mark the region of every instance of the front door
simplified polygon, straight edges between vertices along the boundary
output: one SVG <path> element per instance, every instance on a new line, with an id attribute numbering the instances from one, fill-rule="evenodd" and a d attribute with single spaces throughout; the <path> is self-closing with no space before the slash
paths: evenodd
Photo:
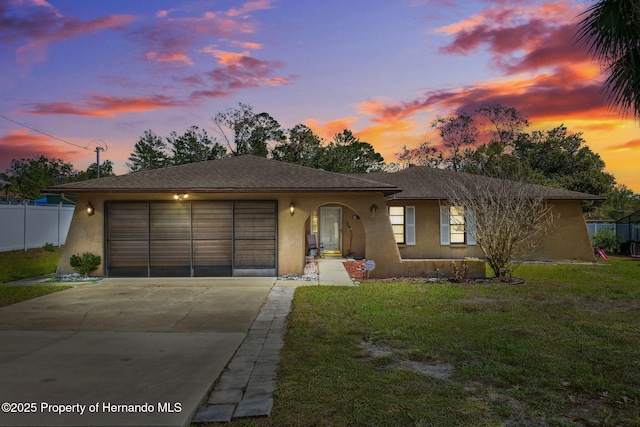
<path id="1" fill-rule="evenodd" d="M 320 207 L 319 212 L 320 225 L 319 230 L 319 241 L 323 246 L 325 256 L 342 256 L 341 248 L 342 248 L 342 207 Z"/>

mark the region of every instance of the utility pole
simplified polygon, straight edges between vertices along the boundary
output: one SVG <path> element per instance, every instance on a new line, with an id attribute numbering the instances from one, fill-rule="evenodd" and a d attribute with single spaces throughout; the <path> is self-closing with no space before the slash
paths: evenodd
<path id="1" fill-rule="evenodd" d="M 104 148 L 97 146 L 95 150 L 97 157 L 97 178 L 100 178 L 100 151 L 104 151 Z"/>

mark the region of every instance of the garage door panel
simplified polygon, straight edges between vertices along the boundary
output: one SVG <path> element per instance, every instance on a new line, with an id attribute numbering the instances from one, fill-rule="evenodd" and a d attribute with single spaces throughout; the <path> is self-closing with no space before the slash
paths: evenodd
<path id="1" fill-rule="evenodd" d="M 276 267 L 277 206 L 275 202 L 242 202 L 131 203 L 107 203 L 107 276 L 188 276 L 275 275 Z"/>
<path id="2" fill-rule="evenodd" d="M 152 204 L 150 211 L 150 227 L 151 239 L 190 239 L 191 233 L 190 204 Z"/>
<path id="3" fill-rule="evenodd" d="M 151 268 L 166 266 L 190 266 L 191 260 L 191 244 L 189 240 L 180 241 L 178 240 L 151 240 L 150 255 Z"/>
<path id="4" fill-rule="evenodd" d="M 148 205 L 143 203 L 137 203 L 133 204 L 110 204 L 108 208 L 108 239 L 124 239 L 129 240 L 142 239 L 146 240 L 148 237 L 148 224 L 149 220 L 148 213 Z"/>
<path id="5" fill-rule="evenodd" d="M 148 246 L 146 241 L 113 241 L 109 243 L 109 249 L 111 265 L 115 267 L 123 267 L 146 266 L 148 262 L 148 258 L 147 254 Z"/>
<path id="6" fill-rule="evenodd" d="M 234 267 L 239 268 L 275 268 L 275 241 L 253 240 L 243 240 L 241 241 L 236 241 L 235 248 L 235 258 Z"/>
<path id="7" fill-rule="evenodd" d="M 235 215 L 234 234 L 236 239 L 274 239 L 276 234 L 276 226 L 275 203 L 237 203 L 235 210 Z"/>
<path id="8" fill-rule="evenodd" d="M 231 240 L 233 235 L 233 202 L 221 203 L 194 203 L 192 207 L 192 226 L 194 239 L 226 239 Z"/>
<path id="9" fill-rule="evenodd" d="M 191 244 L 190 240 L 152 240 L 150 250 L 150 273 L 151 277 L 180 277 L 191 276 Z"/>
<path id="10" fill-rule="evenodd" d="M 148 277 L 148 241 L 130 241 L 112 241 L 108 242 L 109 265 L 107 274 L 111 277 Z"/>
<path id="11" fill-rule="evenodd" d="M 194 265 L 198 267 L 211 266 L 231 266 L 232 262 L 232 240 L 197 240 L 193 242 L 193 255 Z"/>

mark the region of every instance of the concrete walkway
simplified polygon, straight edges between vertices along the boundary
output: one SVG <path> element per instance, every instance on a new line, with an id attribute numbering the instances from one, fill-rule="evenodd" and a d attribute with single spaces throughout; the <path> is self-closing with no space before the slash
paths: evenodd
<path id="1" fill-rule="evenodd" d="M 286 321 L 296 287 L 305 285 L 354 286 L 343 265 L 344 259 L 318 259 L 319 273 L 318 283 L 287 280 L 278 280 L 268 296 L 265 304 L 256 318 L 246 337 L 216 383 L 208 401 L 208 405 L 200 408 L 192 422 L 197 423 L 230 422 L 234 418 L 257 417 L 269 417 L 272 408 L 281 349 L 284 343 L 283 338 L 286 327 Z"/>
<path id="2" fill-rule="evenodd" d="M 319 278 L 319 284 L 322 285 L 347 286 L 354 286 L 354 284 L 343 265 L 346 260 L 342 258 L 324 258 L 318 260 Z"/>

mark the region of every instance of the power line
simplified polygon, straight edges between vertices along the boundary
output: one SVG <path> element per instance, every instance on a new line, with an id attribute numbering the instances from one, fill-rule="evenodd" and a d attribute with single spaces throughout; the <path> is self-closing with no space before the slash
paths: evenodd
<path id="1" fill-rule="evenodd" d="M 99 141 L 103 143 L 106 148 L 106 143 L 100 140 L 93 140 L 89 142 L 86 146 L 79 145 L 47 133 L 39 130 L 35 128 L 9 118 L 5 116 L 0 114 L 0 118 L 2 118 L 6 120 L 33 131 L 51 138 L 73 146 L 87 150 L 89 150 L 89 145 L 95 141 Z"/>

